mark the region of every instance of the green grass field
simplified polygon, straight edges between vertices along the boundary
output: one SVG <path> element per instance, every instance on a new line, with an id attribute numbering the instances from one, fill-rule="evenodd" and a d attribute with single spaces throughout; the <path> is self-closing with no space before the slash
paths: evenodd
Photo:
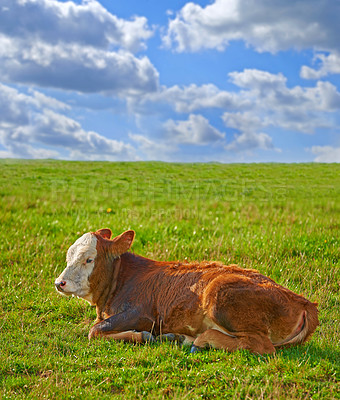
<path id="1" fill-rule="evenodd" d="M 1 239 L 0 302 L 0 398 L 93 399 L 117 398 L 126 399 L 339 399 L 340 327 L 340 264 L 339 260 L 340 196 L 340 165 L 290 164 L 254 164 L 246 165 L 139 163 L 115 163 L 1 160 L 0 166 Z M 296 292 L 318 302 L 320 324 L 311 341 L 302 346 L 278 351 L 274 356 L 257 356 L 245 351 L 231 353 L 214 350 L 192 355 L 189 348 L 166 343 L 141 346 L 99 340 L 88 343 L 87 334 L 95 318 L 95 309 L 82 299 L 61 297 L 54 289 L 54 280 L 64 268 L 67 249 L 82 233 L 109 226 L 116 235 L 129 228 L 136 230 L 136 238 L 132 250 L 140 255 L 163 260 L 216 260 L 256 269 Z"/>

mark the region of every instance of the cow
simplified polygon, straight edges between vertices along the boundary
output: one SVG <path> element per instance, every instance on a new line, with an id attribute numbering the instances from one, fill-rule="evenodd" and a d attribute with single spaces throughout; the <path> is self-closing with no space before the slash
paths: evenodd
<path id="1" fill-rule="evenodd" d="M 94 232 L 85 233 L 67 251 L 67 266 L 55 282 L 55 287 L 61 294 L 77 296 L 86 300 L 92 305 L 96 306 L 97 318 L 89 333 L 89 339 L 100 337 L 128 342 L 143 343 L 158 340 L 168 340 L 191 345 L 191 352 L 196 352 L 208 347 L 227 350 L 231 352 L 240 349 L 247 349 L 251 352 L 261 354 L 272 354 L 278 348 L 301 344 L 309 338 L 319 324 L 318 317 L 317 304 L 312 302 L 280 285 L 253 269 L 240 268 L 236 265 L 227 266 L 217 262 L 193 262 L 155 261 L 129 252 L 135 236 L 135 231 L 129 230 L 112 239 L 111 229 L 101 229 Z"/>

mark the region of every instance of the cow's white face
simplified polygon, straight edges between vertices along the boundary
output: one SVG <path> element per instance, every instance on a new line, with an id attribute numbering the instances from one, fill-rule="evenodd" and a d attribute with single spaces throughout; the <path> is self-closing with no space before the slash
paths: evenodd
<path id="1" fill-rule="evenodd" d="M 96 236 L 90 233 L 86 233 L 75 242 L 69 249 L 67 253 L 67 267 L 55 281 L 56 288 L 62 295 L 72 295 L 84 298 L 92 304 L 92 296 L 90 292 L 89 278 L 93 271 L 95 263 L 95 258 L 97 254 L 96 245 L 97 247 L 97 240 Z"/>

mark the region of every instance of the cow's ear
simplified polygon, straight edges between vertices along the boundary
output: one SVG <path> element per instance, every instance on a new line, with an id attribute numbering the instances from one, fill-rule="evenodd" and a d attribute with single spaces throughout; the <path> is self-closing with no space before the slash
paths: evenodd
<path id="1" fill-rule="evenodd" d="M 124 232 L 120 235 L 113 239 L 113 250 L 115 253 L 120 255 L 128 251 L 132 244 L 135 236 L 135 232 L 133 230 L 129 230 Z"/>
<path id="2" fill-rule="evenodd" d="M 97 234 L 106 239 L 111 239 L 112 233 L 112 231 L 110 229 L 106 228 L 102 229 L 100 229 L 95 232 L 95 234 Z"/>

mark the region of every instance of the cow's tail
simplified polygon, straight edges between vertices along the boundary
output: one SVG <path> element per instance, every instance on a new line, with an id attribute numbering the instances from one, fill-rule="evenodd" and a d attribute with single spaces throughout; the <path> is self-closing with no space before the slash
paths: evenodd
<path id="1" fill-rule="evenodd" d="M 319 323 L 318 316 L 317 303 L 307 302 L 309 303 L 305 310 L 302 313 L 299 319 L 296 327 L 293 331 L 292 334 L 282 341 L 278 343 L 274 343 L 274 347 L 289 346 L 294 345 L 301 344 L 307 340 L 312 334 L 315 330 Z"/>

